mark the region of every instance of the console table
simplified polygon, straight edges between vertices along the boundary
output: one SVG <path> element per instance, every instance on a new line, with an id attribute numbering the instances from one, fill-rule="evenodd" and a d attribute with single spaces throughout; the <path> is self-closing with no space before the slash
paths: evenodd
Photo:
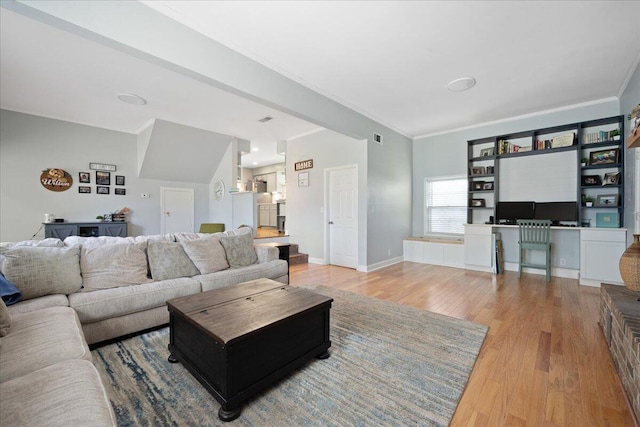
<path id="1" fill-rule="evenodd" d="M 62 240 L 70 236 L 95 237 L 102 236 L 123 237 L 127 236 L 127 222 L 113 221 L 115 222 L 74 222 L 52 223 L 45 223 L 45 238 L 58 238 Z"/>

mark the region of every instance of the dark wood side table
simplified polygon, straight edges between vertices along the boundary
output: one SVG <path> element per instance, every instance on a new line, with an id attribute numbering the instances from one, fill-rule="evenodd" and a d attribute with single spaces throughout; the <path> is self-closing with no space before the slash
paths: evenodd
<path id="1" fill-rule="evenodd" d="M 269 246 L 278 248 L 279 252 L 279 259 L 287 261 L 287 273 L 289 276 L 289 264 L 290 248 L 291 244 L 289 243 L 273 242 L 269 243 L 257 244 L 263 246 Z"/>

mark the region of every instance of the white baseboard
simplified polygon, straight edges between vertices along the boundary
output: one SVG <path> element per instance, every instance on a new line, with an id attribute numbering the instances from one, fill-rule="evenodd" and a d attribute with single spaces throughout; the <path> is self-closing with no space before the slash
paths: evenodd
<path id="1" fill-rule="evenodd" d="M 325 265 L 327 264 L 325 260 L 326 259 L 318 258 L 313 258 L 309 257 L 308 260 L 308 262 L 314 264 Z"/>
<path id="2" fill-rule="evenodd" d="M 579 279 L 579 270 L 555 267 L 551 267 L 551 276 L 558 277 L 568 278 L 573 279 Z M 545 270 L 541 269 L 524 268 L 522 272 L 534 274 L 545 275 Z M 519 264 L 511 262 L 505 262 L 505 270 L 510 271 L 518 271 Z"/>
<path id="3" fill-rule="evenodd" d="M 401 256 L 386 260 L 373 264 L 366 266 L 358 266 L 357 270 L 364 272 L 371 272 L 385 267 L 399 263 L 404 261 L 404 258 Z"/>

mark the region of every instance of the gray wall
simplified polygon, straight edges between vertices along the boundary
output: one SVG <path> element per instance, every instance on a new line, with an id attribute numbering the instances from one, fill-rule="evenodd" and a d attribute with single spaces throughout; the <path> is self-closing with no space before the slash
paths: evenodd
<path id="1" fill-rule="evenodd" d="M 358 141 L 332 131 L 325 130 L 288 141 L 287 150 L 287 167 L 286 171 L 287 187 L 286 228 L 291 242 L 299 244 L 301 252 L 307 253 L 312 261 L 318 263 L 326 263 L 324 231 L 325 227 L 324 200 L 325 195 L 324 178 L 326 168 L 358 164 L 358 205 L 359 213 L 358 266 L 367 266 L 366 201 L 367 158 L 365 141 Z M 309 187 L 298 187 L 297 182 L 298 172 L 294 171 L 294 162 L 313 158 L 314 167 L 309 170 Z"/>
<path id="2" fill-rule="evenodd" d="M 131 209 L 129 235 L 160 234 L 160 187 L 194 188 L 195 197 L 195 224 L 207 222 L 209 206 L 209 185 L 137 178 L 137 137 L 134 135 L 4 110 L 0 110 L 0 241 L 14 241 L 29 239 L 41 225 L 44 213 L 51 213 L 68 221 L 94 221 L 97 215 L 114 211 L 126 206 Z M 111 175 L 110 195 L 97 195 L 95 188 L 95 172 L 90 170 L 92 194 L 78 194 L 78 172 L 89 171 L 89 162 L 113 164 L 117 166 L 117 171 Z M 39 182 L 40 173 L 46 168 L 61 168 L 70 173 L 74 180 L 72 188 L 64 192 L 53 192 L 46 189 Z M 127 194 L 123 196 L 113 194 L 116 174 L 125 176 Z M 140 197 L 141 193 L 149 193 L 151 197 L 145 200 Z M 45 234 L 41 230 L 35 238 L 43 238 Z"/>
<path id="3" fill-rule="evenodd" d="M 638 148 L 632 148 L 626 150 L 625 212 L 624 224 L 628 230 L 627 242 L 632 242 L 632 233 L 640 233 L 640 226 L 636 225 L 640 219 L 634 221 L 634 215 L 637 193 L 637 189 L 640 184 L 640 176 L 636 176 L 636 168 Z M 620 112 L 626 117 L 640 102 L 640 63 L 636 68 L 627 86 L 620 99 Z M 631 121 L 625 121 L 625 138 L 627 137 L 631 128 Z"/>

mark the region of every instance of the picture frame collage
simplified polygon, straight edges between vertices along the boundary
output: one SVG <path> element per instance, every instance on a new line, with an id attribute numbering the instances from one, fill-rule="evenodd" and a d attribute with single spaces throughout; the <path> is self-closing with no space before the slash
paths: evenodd
<path id="1" fill-rule="evenodd" d="M 111 171 L 103 170 L 95 170 L 95 187 L 96 194 L 105 195 L 109 195 L 111 191 Z M 126 189 L 124 188 L 126 180 L 124 175 L 115 175 L 115 184 L 116 188 L 114 188 L 113 194 L 118 195 L 126 195 Z M 79 174 L 79 184 L 91 184 L 91 173 L 82 171 Z M 92 194 L 92 187 L 89 185 L 79 185 L 78 190 L 79 194 Z M 90 168 L 95 169 L 95 165 Z"/>

